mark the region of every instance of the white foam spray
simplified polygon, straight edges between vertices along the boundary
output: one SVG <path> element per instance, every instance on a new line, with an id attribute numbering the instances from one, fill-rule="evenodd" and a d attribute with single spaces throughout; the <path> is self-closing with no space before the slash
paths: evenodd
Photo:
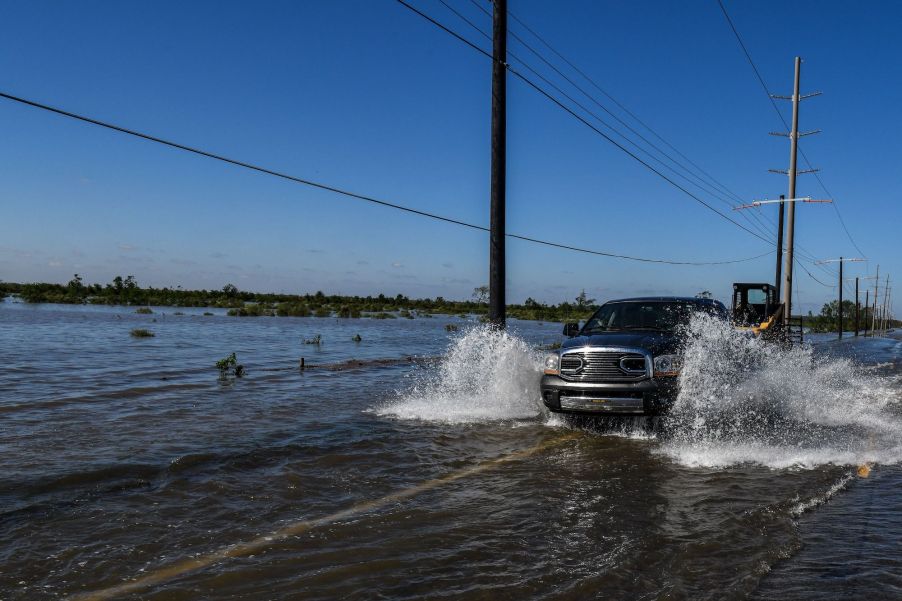
<path id="1" fill-rule="evenodd" d="M 541 375 L 541 354 L 521 339 L 504 332 L 499 332 L 487 326 L 470 328 L 453 342 L 437 369 L 426 374 L 417 374 L 413 387 L 401 392 L 399 399 L 376 409 L 378 415 L 449 423 L 464 423 L 535 418 L 544 412 L 540 399 L 539 382 Z"/>
<path id="2" fill-rule="evenodd" d="M 662 451 L 680 463 L 711 467 L 753 462 L 774 468 L 795 467 L 812 467 L 823 464 L 856 465 L 866 462 L 895 463 L 902 461 L 902 417 L 898 384 L 889 378 L 878 376 L 846 359 L 817 357 L 808 346 L 788 348 L 739 333 L 727 324 L 700 314 L 689 324 L 678 399 L 668 420 L 668 435 L 661 447 Z"/>
<path id="3" fill-rule="evenodd" d="M 740 464 L 757 464 L 773 468 L 808 468 L 828 464 L 856 466 L 868 462 L 889 464 L 902 462 L 902 389 L 899 375 L 880 376 L 872 366 L 861 366 L 848 359 L 819 356 L 808 346 L 788 348 L 742 334 L 728 324 L 705 315 L 695 316 L 687 328 L 679 396 L 672 410 L 653 434 L 640 423 L 624 422 L 617 427 L 587 428 L 599 434 L 661 440 L 656 450 L 687 466 L 722 467 Z M 398 398 L 374 409 L 378 415 L 453 424 L 499 421 L 540 420 L 549 427 L 569 427 L 574 424 L 545 410 L 540 399 L 541 353 L 520 338 L 485 327 L 473 327 L 454 340 L 438 367 L 412 375 L 412 385 L 399 392 Z"/>

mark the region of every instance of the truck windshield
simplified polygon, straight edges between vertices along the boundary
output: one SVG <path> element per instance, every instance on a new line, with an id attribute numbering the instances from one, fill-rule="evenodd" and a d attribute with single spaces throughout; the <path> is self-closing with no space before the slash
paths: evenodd
<path id="1" fill-rule="evenodd" d="M 609 303 L 603 306 L 591 317 L 582 330 L 582 335 L 608 331 L 636 330 L 673 331 L 679 326 L 688 323 L 692 313 L 705 309 L 696 303 L 681 301 L 630 301 Z"/>

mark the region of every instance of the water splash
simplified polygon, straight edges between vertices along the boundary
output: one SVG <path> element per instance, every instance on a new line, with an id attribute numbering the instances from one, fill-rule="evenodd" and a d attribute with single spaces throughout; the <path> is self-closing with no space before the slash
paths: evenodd
<path id="1" fill-rule="evenodd" d="M 811 467 L 824 464 L 855 465 L 866 462 L 896 463 L 902 461 L 902 418 L 898 385 L 887 377 L 881 377 L 847 359 L 818 357 L 809 345 L 787 348 L 739 333 L 727 324 L 700 314 L 689 325 L 678 399 L 668 421 L 668 436 L 660 450 L 681 463 L 712 467 L 751 463 L 777 468 L 790 467 Z"/>
<path id="2" fill-rule="evenodd" d="M 521 339 L 506 332 L 499 332 L 487 326 L 480 326 L 468 330 L 455 340 L 436 370 L 423 374 L 417 374 L 413 387 L 401 393 L 401 398 L 376 409 L 377 415 L 451 423 L 467 423 L 483 421 L 512 420 L 534 418 L 544 412 L 540 401 L 539 382 L 541 375 L 541 354 Z"/>
<path id="3" fill-rule="evenodd" d="M 823 492 L 805 501 L 797 501 L 790 511 L 791 515 L 797 517 L 828 502 L 835 496 L 846 488 L 853 478 L 853 474 L 846 474 Z"/>

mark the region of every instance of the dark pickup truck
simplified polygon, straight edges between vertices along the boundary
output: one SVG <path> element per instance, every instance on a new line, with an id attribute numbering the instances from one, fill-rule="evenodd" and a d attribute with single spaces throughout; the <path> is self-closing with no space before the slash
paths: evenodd
<path id="1" fill-rule="evenodd" d="M 722 303 L 713 299 L 684 297 L 647 297 L 609 301 L 599 308 L 580 330 L 577 323 L 566 324 L 564 334 L 571 338 L 564 342 L 560 350 L 545 357 L 541 389 L 544 404 L 550 411 L 579 414 L 632 415 L 655 415 L 667 410 L 676 401 L 678 377 L 682 364 L 683 330 L 695 312 L 704 312 L 728 321 L 729 313 Z"/>

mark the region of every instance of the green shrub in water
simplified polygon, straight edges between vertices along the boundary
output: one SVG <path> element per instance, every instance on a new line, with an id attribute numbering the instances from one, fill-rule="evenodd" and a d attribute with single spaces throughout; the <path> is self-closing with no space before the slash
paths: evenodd
<path id="1" fill-rule="evenodd" d="M 237 377 L 242 377 L 244 370 L 243 365 L 237 363 L 236 353 L 233 352 L 228 356 L 216 362 L 216 366 L 222 377 L 228 376 L 230 372 Z"/>

